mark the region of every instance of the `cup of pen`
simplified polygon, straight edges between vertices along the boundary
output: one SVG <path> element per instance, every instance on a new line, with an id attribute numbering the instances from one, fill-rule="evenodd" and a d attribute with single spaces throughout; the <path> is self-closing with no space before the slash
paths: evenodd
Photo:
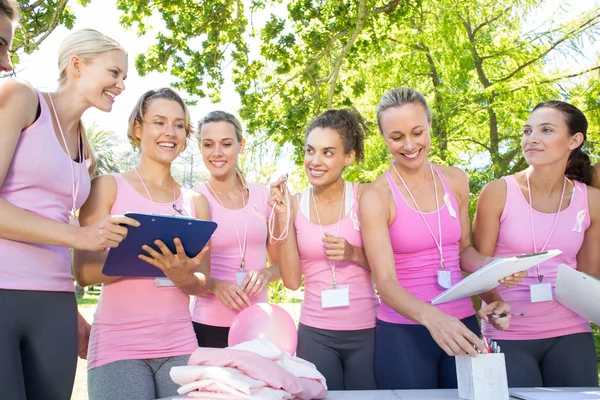
<path id="1" fill-rule="evenodd" d="M 469 355 L 457 355 L 455 358 L 457 374 L 458 392 L 459 399 L 472 400 L 505 400 L 509 399 L 505 359 L 500 347 L 497 343 L 482 335 L 481 340 L 488 352 L 484 353 L 479 352 L 476 358 Z"/>

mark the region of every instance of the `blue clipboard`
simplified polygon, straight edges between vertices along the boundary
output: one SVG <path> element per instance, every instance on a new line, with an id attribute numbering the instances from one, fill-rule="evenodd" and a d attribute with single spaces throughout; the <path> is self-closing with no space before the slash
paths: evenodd
<path id="1" fill-rule="evenodd" d="M 174 237 L 181 240 L 187 256 L 191 258 L 195 256 L 202 250 L 218 226 L 214 221 L 198 220 L 194 218 L 154 214 L 128 213 L 124 215 L 140 222 L 140 227 L 128 227 L 128 234 L 118 247 L 110 249 L 103 267 L 103 274 L 109 276 L 146 277 L 165 277 L 164 273 L 158 268 L 138 258 L 139 254 L 149 255 L 141 249 L 143 245 L 147 245 L 160 252 L 154 241 L 158 239 L 164 242 L 171 251 L 175 253 Z"/>

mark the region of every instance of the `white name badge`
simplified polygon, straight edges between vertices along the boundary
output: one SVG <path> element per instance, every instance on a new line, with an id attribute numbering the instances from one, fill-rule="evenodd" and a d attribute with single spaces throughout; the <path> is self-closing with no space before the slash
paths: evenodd
<path id="1" fill-rule="evenodd" d="M 156 277 L 155 279 L 155 283 L 156 287 L 171 287 L 176 285 L 169 279 L 165 277 Z"/>
<path id="2" fill-rule="evenodd" d="M 530 287 L 531 303 L 549 301 L 553 300 L 552 288 L 550 283 L 542 283 L 538 284 L 532 285 Z"/>
<path id="3" fill-rule="evenodd" d="M 241 287 L 243 282 L 245 279 L 247 275 L 247 272 L 241 271 L 237 272 L 236 273 L 236 284 Z"/>
<path id="4" fill-rule="evenodd" d="M 451 275 L 451 271 L 445 270 L 438 270 L 437 273 L 438 284 L 442 287 L 446 289 L 448 289 L 452 287 Z"/>
<path id="5" fill-rule="evenodd" d="M 349 293 L 349 285 L 341 285 L 334 288 L 326 289 L 321 290 L 321 300 L 322 308 L 328 308 L 349 306 L 350 302 Z"/>

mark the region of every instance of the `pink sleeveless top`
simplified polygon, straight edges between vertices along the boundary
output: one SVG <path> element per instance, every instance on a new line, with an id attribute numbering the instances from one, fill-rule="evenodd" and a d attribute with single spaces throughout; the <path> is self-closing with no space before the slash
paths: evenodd
<path id="1" fill-rule="evenodd" d="M 389 233 L 395 260 L 397 278 L 400 285 L 420 300 L 428 303 L 445 290 L 438 284 L 437 275 L 437 270 L 439 263 L 439 253 L 436 243 L 418 211 L 412 208 L 405 199 L 388 171 L 384 172 L 391 190 L 396 207 L 395 218 L 389 229 Z M 450 272 L 453 286 L 463 278 L 460 266 L 460 256 L 459 252 L 461 231 L 458 202 L 443 175 L 434 164 L 434 169 L 442 184 L 447 200 L 440 207 L 440 219 L 442 227 L 442 242 L 445 267 Z M 463 298 L 435 306 L 445 313 L 461 319 L 474 315 L 474 311 L 470 298 Z M 417 324 L 398 313 L 383 302 L 376 317 L 382 321 L 401 324 Z M 438 231 L 438 220 L 437 211 L 423 213 L 437 239 Z"/>
<path id="2" fill-rule="evenodd" d="M 259 270 L 265 268 L 267 260 L 266 245 L 268 235 L 267 220 L 270 210 L 267 203 L 269 195 L 268 189 L 260 185 L 254 184 L 248 184 L 249 198 L 245 208 L 235 210 L 225 209 L 212 195 L 206 185 L 203 184 L 193 189 L 205 195 L 208 200 L 210 207 L 211 219 L 219 225 L 211 239 L 211 277 L 235 283 L 236 279 L 236 272 L 240 271 L 240 249 L 235 227 L 237 227 L 240 236 L 240 240 L 244 240 L 245 224 L 247 220 L 247 234 L 244 267 L 246 271 L 251 270 Z M 195 297 L 192 314 L 192 321 L 202 324 L 221 327 L 229 327 L 239 312 L 227 308 L 213 293 L 208 295 Z M 268 303 L 267 289 L 255 296 L 250 298 L 252 304 L 261 303 Z"/>
<path id="3" fill-rule="evenodd" d="M 515 287 L 509 289 L 501 285 L 497 287 L 503 299 L 511 305 L 512 313 L 525 313 L 525 317 L 512 317 L 510 327 L 505 330 L 495 330 L 489 323 L 482 321 L 482 331 L 494 339 L 505 340 L 527 340 L 548 338 L 591 331 L 589 322 L 554 300 L 544 302 L 530 303 L 530 285 L 538 283 L 536 267 L 529 269 L 529 276 Z M 550 250 L 555 249 L 562 250 L 561 254 L 541 264 L 540 269 L 546 283 L 551 283 L 554 291 L 558 264 L 563 264 L 576 269 L 576 256 L 582 245 L 585 233 L 590 224 L 587 191 L 587 185 L 573 180 L 575 187 L 569 206 L 560 213 L 555 230 L 545 249 Z M 506 187 L 506 200 L 500 220 L 500 227 L 494 256 L 507 257 L 534 252 L 529 203 L 523 194 L 514 176 L 503 177 Z M 556 213 L 543 213 L 533 210 L 537 246 L 539 251 L 547 239 L 555 220 Z"/>
<path id="4" fill-rule="evenodd" d="M 86 165 L 71 160 L 61 146 L 54 129 L 50 110 L 41 93 L 37 91 L 41 112 L 39 118 L 29 127 L 22 131 L 4 182 L 0 187 L 0 198 L 36 215 L 59 222 L 67 223 L 73 200 L 72 177 L 75 172 L 75 183 L 79 179 L 79 189 L 75 207 L 80 208 L 88 197 L 90 188 L 90 179 Z M 69 249 L 64 247 L 21 242 L 0 238 L 0 253 L 2 257 L 0 264 L 0 289 L 73 292 L 74 286 L 71 271 L 71 255 Z"/>
<path id="5" fill-rule="evenodd" d="M 299 210 L 294 222 L 296 232 L 302 272 L 304 279 L 304 299 L 302 303 L 299 322 L 305 325 L 321 329 L 338 330 L 357 330 L 375 327 L 375 318 L 379 302 L 375 292 L 370 272 L 352 262 L 336 262 L 335 268 L 337 285 L 349 285 L 350 303 L 347 307 L 321 308 L 321 290 L 332 288 L 332 272 L 329 261 L 326 257 L 323 243 L 321 230 L 335 236 L 338 231 L 337 223 L 320 228 L 308 219 L 306 215 Z M 354 184 L 350 192 L 353 198 L 351 207 L 342 218 L 339 228 L 339 236 L 345 238 L 352 246 L 364 247 L 358 221 L 358 203 L 357 198 L 358 184 Z M 310 188 L 302 194 L 310 199 Z"/>
<path id="6" fill-rule="evenodd" d="M 113 282 L 104 284 L 95 314 L 90 337 L 88 352 L 88 370 L 113 362 L 121 360 L 171 357 L 190 354 L 198 347 L 189 312 L 190 297 L 175 286 L 157 286 L 155 278 L 133 278 L 125 277 Z M 129 211 L 148 213 L 155 213 L 152 202 L 141 195 L 119 174 L 113 175 L 117 185 L 117 195 L 110 214 L 123 214 Z M 175 203 L 187 215 L 195 217 L 195 208 L 185 189 Z M 172 202 L 167 203 L 155 203 L 160 214 L 177 215 Z"/>

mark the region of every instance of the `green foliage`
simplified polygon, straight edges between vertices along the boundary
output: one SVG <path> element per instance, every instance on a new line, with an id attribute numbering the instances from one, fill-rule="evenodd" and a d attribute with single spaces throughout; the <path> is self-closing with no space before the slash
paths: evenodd
<path id="1" fill-rule="evenodd" d="M 68 29 L 72 29 L 76 19 L 75 15 L 69 6 L 67 6 L 68 0 L 57 0 L 37 1 L 33 2 L 26 0 L 18 0 L 21 10 L 21 18 L 19 27 L 16 32 L 12 48 L 13 52 L 23 51 L 29 54 L 36 50 L 39 46 L 52 32 L 59 25 L 63 25 Z M 78 0 L 78 4 L 85 6 L 92 0 Z M 13 62 L 18 63 L 17 57 Z"/>
<path id="2" fill-rule="evenodd" d="M 285 3 L 274 1 L 207 0 L 201 3 L 189 0 L 168 1 L 118 0 L 124 26 L 137 26 L 139 34 L 145 34 L 150 15 L 160 15 L 168 30 L 157 36 L 157 43 L 137 58 L 138 72 L 168 71 L 178 79 L 176 86 L 194 96 L 218 98 L 226 67 L 231 66 L 232 79 L 241 98 L 240 113 L 250 133 L 279 146 L 289 142 L 296 149 L 295 160 L 300 164 L 304 128 L 311 119 L 326 109 L 353 106 L 371 121 L 375 121 L 375 106 L 384 91 L 397 86 L 414 86 L 427 96 L 434 113 L 432 136 L 432 157 L 442 163 L 462 166 L 470 173 L 474 197 L 486 182 L 525 168 L 519 145 L 521 128 L 531 108 L 540 101 L 563 97 L 584 106 L 592 121 L 591 148 L 595 151 L 596 134 L 600 121 L 600 80 L 597 74 L 599 67 L 583 70 L 576 62 L 583 40 L 592 40 L 600 28 L 600 8 L 596 7 L 568 21 L 558 13 L 554 21 L 546 21 L 532 30 L 527 26 L 536 10 L 546 4 L 546 0 L 476 0 L 388 1 L 363 0 L 323 1 L 291 0 Z M 346 179 L 371 182 L 389 164 L 389 155 L 373 123 L 372 132 L 366 140 L 366 163 L 346 169 Z M 568 68 L 554 68 L 546 62 L 553 54 L 571 61 Z M 269 14 L 262 26 L 254 24 L 254 16 Z"/>

